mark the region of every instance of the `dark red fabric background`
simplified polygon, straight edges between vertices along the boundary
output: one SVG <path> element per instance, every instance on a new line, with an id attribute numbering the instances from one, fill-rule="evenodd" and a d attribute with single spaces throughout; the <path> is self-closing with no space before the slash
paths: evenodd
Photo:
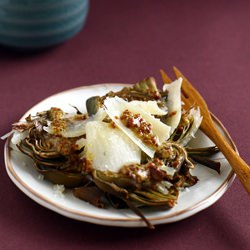
<path id="1" fill-rule="evenodd" d="M 124 82 L 133 83 L 147 76 L 154 76 L 160 82 L 159 69 L 163 68 L 169 72 L 174 65 L 180 68 L 203 95 L 208 103 L 211 110 L 224 124 L 231 134 L 243 158 L 250 164 L 250 135 L 249 131 L 250 119 L 249 101 L 250 85 L 249 81 L 250 69 L 250 1 L 159 1 L 108 0 L 106 1 L 91 1 L 90 13 L 85 28 L 74 38 L 57 47 L 33 53 L 19 53 L 0 46 L 0 98 L 1 116 L 0 136 L 9 131 L 12 123 L 18 120 L 27 109 L 48 96 L 61 91 L 79 86 L 107 82 Z M 237 179 L 226 193 L 218 202 L 207 209 L 185 220 L 171 224 L 157 226 L 154 231 L 143 228 L 117 228 L 100 226 L 72 220 L 57 214 L 37 204 L 27 197 L 10 181 L 5 170 L 3 152 L 4 142 L 1 141 L 0 153 L 1 157 L 0 192 L 0 249 L 121 249 L 239 249 L 250 249 L 250 210 L 249 197 Z"/>

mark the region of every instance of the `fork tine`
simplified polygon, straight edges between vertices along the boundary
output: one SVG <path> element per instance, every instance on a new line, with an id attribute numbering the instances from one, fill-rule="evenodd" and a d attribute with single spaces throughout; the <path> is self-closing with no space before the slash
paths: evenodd
<path id="1" fill-rule="evenodd" d="M 188 80 L 181 72 L 182 71 L 178 70 L 174 65 L 173 69 L 176 76 L 176 78 L 177 78 L 181 77 L 183 79 L 182 84 L 182 91 L 184 95 L 190 99 L 191 100 L 188 100 L 193 102 L 192 105 L 202 102 L 204 106 L 207 106 L 203 99 L 201 97 L 197 90 L 196 90 Z M 190 92 L 193 95 L 191 96 L 190 97 Z"/>
<path id="2" fill-rule="evenodd" d="M 188 95 L 183 88 L 183 82 L 182 80 L 181 92 L 182 96 L 184 99 L 188 99 L 189 96 Z"/>
<path id="3" fill-rule="evenodd" d="M 164 83 L 171 83 L 172 81 L 170 77 L 161 69 L 160 72 L 163 82 Z"/>
<path id="4" fill-rule="evenodd" d="M 183 79 L 182 83 L 182 87 L 183 91 L 187 93 L 187 92 L 191 91 L 193 92 L 197 92 L 195 88 L 194 90 L 194 88 L 184 75 L 183 75 L 174 65 L 173 70 L 176 77 L 177 78 L 181 77 Z"/>
<path id="5" fill-rule="evenodd" d="M 181 99 L 186 102 L 187 98 L 187 97 L 181 90 Z"/>
<path id="6" fill-rule="evenodd" d="M 203 116 L 206 114 L 208 116 L 210 116 L 210 112 L 209 111 L 206 103 L 199 93 L 192 85 L 184 75 L 175 67 L 173 67 L 174 72 L 176 76 L 177 77 L 181 77 L 183 78 L 182 85 L 182 90 L 186 93 L 191 93 L 191 95 L 188 94 L 189 100 L 190 103 L 192 100 L 193 104 L 191 105 L 198 105 L 200 108 L 202 116 Z"/>
<path id="7" fill-rule="evenodd" d="M 191 102 L 190 104 L 186 96 L 181 92 L 181 98 L 183 105 L 182 103 L 182 107 L 186 110 L 190 109 L 191 105 L 192 107 Z"/>
<path id="8" fill-rule="evenodd" d="M 181 98 L 184 104 L 182 105 L 184 109 L 186 109 L 190 108 L 193 104 L 187 103 L 188 102 L 187 97 L 188 99 L 188 96 L 182 88 L 181 90 Z M 172 82 L 171 78 L 167 75 L 165 71 L 161 69 L 160 72 L 162 79 L 164 84 L 167 84 Z"/>

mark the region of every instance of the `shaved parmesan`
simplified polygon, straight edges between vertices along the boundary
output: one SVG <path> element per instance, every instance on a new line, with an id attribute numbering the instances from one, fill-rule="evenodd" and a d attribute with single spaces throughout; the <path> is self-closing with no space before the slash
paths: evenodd
<path id="1" fill-rule="evenodd" d="M 99 108 L 96 114 L 90 117 L 89 120 L 96 121 L 103 121 L 103 120 L 107 115 L 106 110 L 105 112 L 104 108 Z"/>
<path id="2" fill-rule="evenodd" d="M 78 120 L 74 119 L 75 114 L 67 114 L 64 116 L 65 122 L 65 128 L 60 133 L 61 136 L 68 138 L 70 138 L 82 136 L 85 134 L 85 130 L 86 124 L 90 121 L 102 121 L 107 115 L 106 111 L 102 108 L 99 108 L 98 112 L 94 115 L 84 120 Z M 48 121 L 48 126 L 44 126 L 43 129 L 47 132 L 51 134 L 54 134 L 55 132 L 51 126 L 51 122 Z"/>
<path id="3" fill-rule="evenodd" d="M 172 167 L 170 167 L 166 165 L 165 164 L 162 168 L 162 170 L 163 170 L 169 175 L 173 177 L 177 170 L 178 169 L 176 169 Z"/>
<path id="4" fill-rule="evenodd" d="M 167 114 L 167 110 L 162 110 L 164 109 L 159 108 L 159 106 L 158 106 L 156 101 L 132 101 L 129 103 L 135 106 L 135 107 L 139 107 L 145 111 L 146 112 L 153 115 L 165 115 Z"/>
<path id="5" fill-rule="evenodd" d="M 167 105 L 168 109 L 168 116 L 166 120 L 166 124 L 171 127 L 170 134 L 172 134 L 177 127 L 180 121 L 181 117 L 181 104 L 182 106 L 181 97 L 181 90 L 182 78 L 178 78 L 178 79 L 169 84 L 165 84 L 163 87 L 164 92 L 165 91 L 168 91 Z"/>
<path id="6" fill-rule="evenodd" d="M 136 144 L 149 156 L 153 159 L 155 150 L 144 143 L 141 138 L 129 128 L 124 125 L 119 118 L 125 110 L 128 110 L 134 114 L 140 114 L 146 122 L 151 124 L 153 133 L 157 138 L 159 144 L 168 139 L 170 135 L 170 127 L 163 123 L 158 119 L 157 119 L 148 113 L 138 106 L 134 105 L 129 102 L 127 102 L 122 99 L 118 97 L 108 98 L 104 101 L 105 108 L 108 115 L 117 126 Z"/>
<path id="7" fill-rule="evenodd" d="M 63 131 L 61 133 L 62 136 L 68 138 L 77 137 L 81 136 L 85 134 L 85 127 L 87 123 L 87 120 L 83 120 L 85 121 L 75 121 L 72 123 L 68 123 L 66 129 Z"/>
<path id="8" fill-rule="evenodd" d="M 70 121 L 70 118 L 69 120 L 65 120 L 66 122 L 66 126 L 64 130 L 60 132 L 61 135 L 66 138 L 70 138 L 77 137 L 81 136 L 85 134 L 85 127 L 88 121 L 87 119 L 85 120 L 78 120 L 80 121 L 74 120 Z M 43 130 L 50 134 L 55 134 L 55 130 L 54 132 L 52 125 L 51 127 L 51 122 L 48 121 L 47 124 L 48 124 L 47 126 L 43 126 Z"/>
<path id="9" fill-rule="evenodd" d="M 92 121 L 87 124 L 86 129 L 87 149 L 86 156 L 88 160 L 92 163 L 94 169 L 104 171 L 118 172 L 121 167 L 126 164 L 136 163 L 140 163 L 141 159 L 141 151 L 139 147 L 130 140 L 130 138 L 119 129 L 111 127 L 110 124 L 99 121 Z"/>

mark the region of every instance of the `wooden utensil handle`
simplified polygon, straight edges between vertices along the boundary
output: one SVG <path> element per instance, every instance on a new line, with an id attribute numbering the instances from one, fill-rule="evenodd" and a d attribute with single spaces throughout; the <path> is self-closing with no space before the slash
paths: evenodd
<path id="1" fill-rule="evenodd" d="M 209 131 L 209 133 L 208 132 L 210 138 L 218 147 L 230 164 L 232 168 L 250 196 L 250 168 L 248 164 L 239 156 L 237 152 L 235 152 L 231 146 L 227 143 L 225 139 L 218 130 L 213 123 L 208 123 L 210 124 L 206 124 L 206 130 L 209 130 L 208 131 L 204 131 L 205 133 Z"/>

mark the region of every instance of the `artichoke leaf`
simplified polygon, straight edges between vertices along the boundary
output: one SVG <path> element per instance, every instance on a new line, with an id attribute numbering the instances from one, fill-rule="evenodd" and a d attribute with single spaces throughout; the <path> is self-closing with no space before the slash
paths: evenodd
<path id="1" fill-rule="evenodd" d="M 158 96 L 159 92 L 157 88 L 155 79 L 153 77 L 149 77 L 147 78 L 146 78 L 136 83 L 133 87 L 133 89 L 137 91 L 142 93 L 153 94 L 155 95 L 156 93 Z"/>
<path id="2" fill-rule="evenodd" d="M 193 121 L 188 133 L 182 138 L 179 142 L 181 145 L 186 146 L 192 138 L 194 138 L 196 133 L 198 130 L 202 121 L 202 117 L 199 108 L 193 108 L 189 110 L 189 115 Z"/>
<path id="3" fill-rule="evenodd" d="M 101 171 L 97 171 L 95 170 L 92 172 L 93 176 L 93 180 L 94 182 L 97 186 L 98 187 L 105 192 L 109 193 L 115 196 L 124 200 L 126 200 L 129 198 L 127 189 L 121 188 L 115 184 L 104 180 L 101 178 L 100 177 L 98 173 Z"/>
<path id="4" fill-rule="evenodd" d="M 82 174 L 78 173 L 73 173 L 65 172 L 57 170 L 46 169 L 42 169 L 38 167 L 37 166 L 37 171 L 44 176 L 44 178 L 55 184 L 63 185 L 68 188 L 72 188 L 77 187 L 87 182 L 88 180 L 86 176 Z"/>
<path id="5" fill-rule="evenodd" d="M 103 200 L 104 194 L 104 192 L 96 186 L 92 185 L 93 186 L 83 186 L 74 188 L 73 191 L 74 196 L 91 204 L 95 206 L 100 208 L 104 208 L 105 206 L 105 204 Z"/>
<path id="6" fill-rule="evenodd" d="M 97 113 L 102 104 L 101 99 L 102 98 L 98 96 L 94 96 L 87 99 L 86 104 L 87 111 L 89 116 L 94 115 Z"/>

